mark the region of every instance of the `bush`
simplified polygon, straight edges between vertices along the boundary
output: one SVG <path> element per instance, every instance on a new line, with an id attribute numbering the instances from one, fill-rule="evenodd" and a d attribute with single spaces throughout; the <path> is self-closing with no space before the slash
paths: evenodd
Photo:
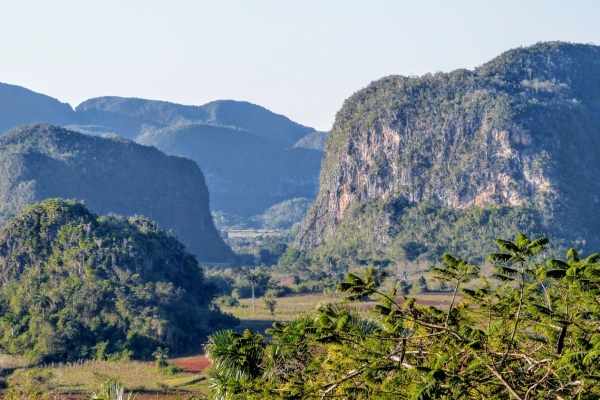
<path id="1" fill-rule="evenodd" d="M 224 295 L 217 298 L 216 297 L 215 303 L 220 306 L 232 307 L 237 306 L 239 305 L 239 301 L 236 298 L 229 295 Z"/>
<path id="2" fill-rule="evenodd" d="M 252 294 L 252 290 L 251 287 L 245 286 L 240 286 L 242 287 L 237 287 L 232 291 L 231 296 L 235 298 L 236 299 L 243 299 L 250 298 Z"/>
<path id="3" fill-rule="evenodd" d="M 157 370 L 160 374 L 167 375 L 171 376 L 177 373 L 183 372 L 183 368 L 180 367 L 174 364 L 168 364 L 164 367 L 158 368 Z"/>

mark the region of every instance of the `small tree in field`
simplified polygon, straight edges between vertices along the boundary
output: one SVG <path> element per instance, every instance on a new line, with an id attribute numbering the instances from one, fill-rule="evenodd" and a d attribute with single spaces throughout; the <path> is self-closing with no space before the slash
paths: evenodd
<path id="1" fill-rule="evenodd" d="M 265 296 L 263 300 L 264 300 L 265 305 L 272 315 L 274 316 L 277 303 L 277 302 L 274 297 L 269 295 L 270 296 Z"/>
<path id="2" fill-rule="evenodd" d="M 156 351 L 152 353 L 156 360 L 156 365 L 157 369 L 166 368 L 168 365 L 168 356 L 169 350 L 168 348 L 164 348 L 158 347 Z"/>

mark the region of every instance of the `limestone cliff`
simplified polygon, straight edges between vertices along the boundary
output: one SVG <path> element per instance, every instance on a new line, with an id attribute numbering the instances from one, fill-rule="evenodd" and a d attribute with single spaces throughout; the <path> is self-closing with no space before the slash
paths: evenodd
<path id="1" fill-rule="evenodd" d="M 600 189 L 600 165 L 595 154 L 600 148 L 600 46 L 548 42 L 509 51 L 476 69 L 430 74 L 419 77 L 390 76 L 374 82 L 349 98 L 338 113 L 332 130 L 327 140 L 318 199 L 307 217 L 295 243 L 298 248 L 308 249 L 335 235 L 342 224 L 357 224 L 356 206 L 377 200 L 384 203 L 381 214 L 364 229 L 361 240 L 377 237 L 385 242 L 394 240 L 393 204 L 427 204 L 446 210 L 509 208 L 527 209 L 536 214 L 531 230 L 569 239 L 587 238 L 591 241 L 598 233 Z"/>

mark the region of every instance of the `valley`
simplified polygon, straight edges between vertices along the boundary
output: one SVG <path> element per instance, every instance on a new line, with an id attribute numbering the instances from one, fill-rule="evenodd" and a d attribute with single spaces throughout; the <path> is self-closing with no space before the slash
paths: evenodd
<path id="1" fill-rule="evenodd" d="M 219 100 L 196 106 L 156 100 L 110 96 L 91 98 L 74 107 L 18 86 L 0 84 L 0 351 L 0 382 L 7 399 L 78 398 L 113 398 L 112 390 L 134 391 L 142 398 L 187 399 L 350 398 L 354 399 L 433 398 L 597 398 L 598 392 L 600 258 L 600 172 L 595 150 L 600 147 L 600 45 L 561 42 L 544 42 L 507 51 L 475 68 L 413 76 L 391 75 L 376 80 L 345 99 L 329 132 L 320 132 L 246 101 Z"/>

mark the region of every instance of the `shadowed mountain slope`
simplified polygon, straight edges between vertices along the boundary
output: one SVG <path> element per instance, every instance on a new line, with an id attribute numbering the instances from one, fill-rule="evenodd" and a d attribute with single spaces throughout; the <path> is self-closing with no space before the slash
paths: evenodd
<path id="1" fill-rule="evenodd" d="M 45 122 L 57 125 L 62 125 L 70 123 L 76 119 L 74 111 L 69 104 L 62 103 L 55 99 L 45 95 L 37 93 L 19 86 L 0 83 L 0 134 L 10 129 L 26 124 L 40 122 Z"/>
<path id="2" fill-rule="evenodd" d="M 320 146 L 321 136 L 301 143 L 305 136 L 320 133 L 257 105 L 242 101 L 218 100 L 199 107 L 152 100 L 107 96 L 86 100 L 73 111 L 71 107 L 56 100 L 16 86 L 0 85 L 0 105 L 4 103 L 6 112 L 0 112 L 0 127 L 10 128 L 27 123 L 48 121 L 75 131 L 91 135 L 105 137 L 119 136 L 151 145 L 169 154 L 183 155 L 196 161 L 207 175 L 207 183 L 212 199 L 212 210 L 231 214 L 233 218 L 246 220 L 281 202 L 297 198 L 315 198 L 318 188 L 318 177 L 322 154 Z"/>
<path id="3" fill-rule="evenodd" d="M 97 125 L 104 126 L 115 132 L 120 136 L 133 139 L 145 131 L 153 129 L 158 129 L 179 124 L 198 123 L 239 128 L 269 140 L 283 148 L 291 147 L 301 138 L 315 130 L 296 123 L 283 116 L 272 112 L 262 107 L 248 102 L 228 100 L 215 101 L 202 106 L 192 106 L 160 101 L 131 98 L 109 97 L 100 97 L 87 100 L 76 107 L 76 111 L 79 123 L 83 125 Z"/>
<path id="4" fill-rule="evenodd" d="M 104 138 L 86 135 L 45 124 L 24 126 L 10 131 L 0 138 L 0 170 L 5 172 L 0 175 L 0 224 L 5 225 L 8 219 L 29 204 L 48 198 L 81 199 L 91 211 L 100 214 L 116 213 L 126 216 L 143 215 L 157 221 L 162 229 L 171 230 L 199 261 L 227 262 L 233 260 L 233 253 L 223 242 L 215 228 L 209 209 L 208 193 L 202 172 L 193 161 L 181 157 L 167 156 L 156 149 L 121 138 Z"/>
<path id="5" fill-rule="evenodd" d="M 189 124 L 169 127 L 161 130 L 147 132 L 138 138 L 138 142 L 156 147 L 169 154 L 182 155 L 196 161 L 204 173 L 211 192 L 211 201 L 213 209 L 247 217 L 262 213 L 266 208 L 286 200 L 298 197 L 314 198 L 318 188 L 317 178 L 323 152 L 305 149 L 295 149 L 283 150 L 271 141 L 249 132 L 238 129 L 202 124 Z"/>

